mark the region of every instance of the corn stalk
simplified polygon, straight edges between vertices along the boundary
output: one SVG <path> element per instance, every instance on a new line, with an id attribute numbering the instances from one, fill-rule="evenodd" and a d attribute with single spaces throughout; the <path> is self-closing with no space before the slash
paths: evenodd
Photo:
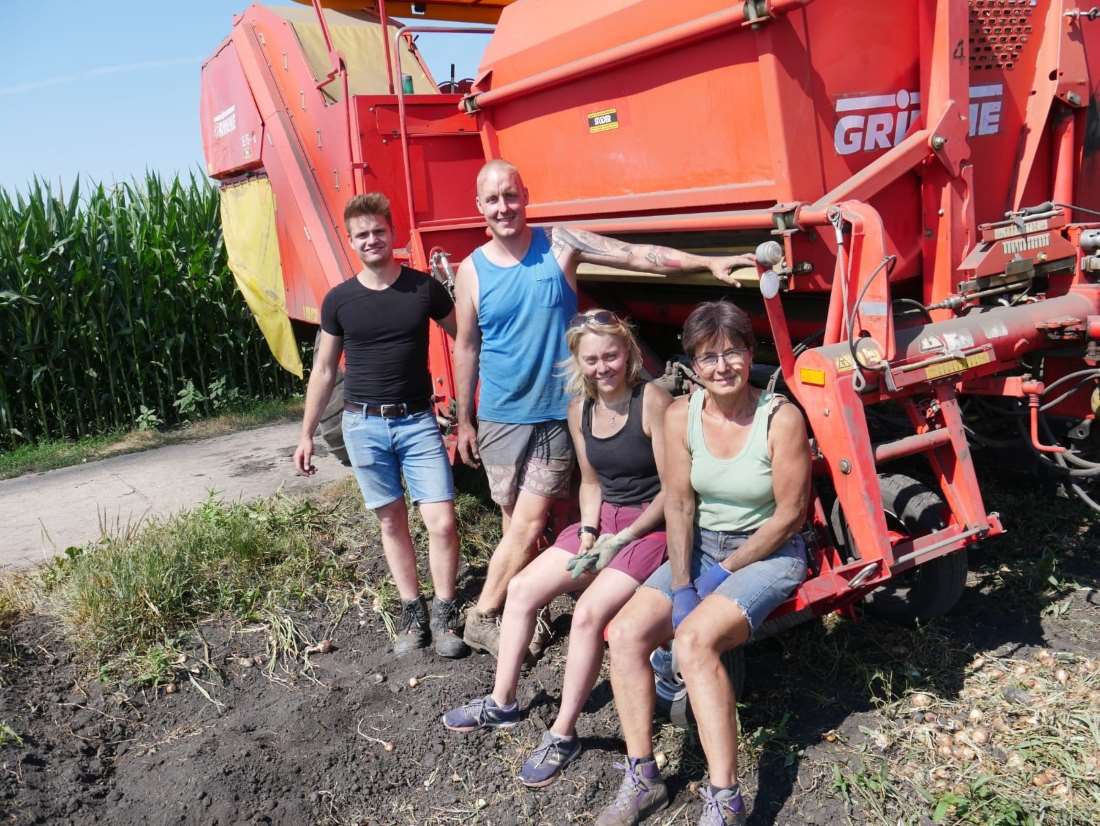
<path id="1" fill-rule="evenodd" d="M 143 181 L 82 192 L 79 181 L 67 195 L 36 179 L 23 194 L 0 191 L 0 434 L 0 450 L 47 438 L 70 438 L 129 428 L 140 420 L 172 424 L 215 412 L 236 400 L 284 397 L 299 389 L 297 380 L 277 366 L 228 271 L 221 233 L 217 191 L 202 178 L 166 181 L 151 173 Z"/>

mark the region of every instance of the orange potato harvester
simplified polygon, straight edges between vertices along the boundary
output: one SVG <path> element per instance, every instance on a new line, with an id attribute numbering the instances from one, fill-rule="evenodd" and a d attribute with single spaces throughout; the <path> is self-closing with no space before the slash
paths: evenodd
<path id="1" fill-rule="evenodd" d="M 324 292 L 357 271 L 339 219 L 350 195 L 380 189 L 391 197 L 401 256 L 450 285 L 457 263 L 485 238 L 484 225 L 474 208 L 474 177 L 487 158 L 505 158 L 520 168 L 529 191 L 531 223 L 572 225 L 621 238 L 711 253 L 758 250 L 758 263 L 734 290 L 703 274 L 664 278 L 590 266 L 580 269 L 581 303 L 629 314 L 641 331 L 649 371 L 682 390 L 692 381 L 676 333 L 698 301 L 727 296 L 750 312 L 761 340 L 756 378 L 780 383 L 807 415 L 815 456 L 811 576 L 770 619 L 772 629 L 852 605 L 868 596 L 899 619 L 926 618 L 948 610 L 963 591 L 967 546 L 1005 530 L 984 502 L 970 447 L 1014 438 L 1092 504 L 1086 486 L 1100 466 L 1089 457 L 1098 381 L 1100 206 L 1100 14 L 1061 0 L 600 0 L 470 0 L 355 3 L 315 1 L 288 12 L 249 6 L 203 69 L 202 127 L 209 172 L 228 192 L 260 182 L 271 191 L 286 317 L 301 338 L 311 338 Z M 475 77 L 438 81 L 423 62 L 416 37 L 440 34 L 489 37 Z M 439 417 L 451 416 L 454 392 L 449 339 L 433 326 L 431 360 Z M 922 458 L 919 483 L 886 466 Z"/>

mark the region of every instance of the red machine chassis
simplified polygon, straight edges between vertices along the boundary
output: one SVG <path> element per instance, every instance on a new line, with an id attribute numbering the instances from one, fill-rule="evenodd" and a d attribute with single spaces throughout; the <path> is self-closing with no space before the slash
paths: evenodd
<path id="1" fill-rule="evenodd" d="M 997 514 L 985 509 L 960 408 L 959 394 L 999 395 L 1030 400 L 1032 441 L 1039 452 L 1062 449 L 1041 443 L 1036 421 L 1042 378 L 1020 373 L 1027 354 L 1067 346 L 1091 364 L 1096 334 L 1100 332 L 1100 289 L 1094 282 L 1086 224 L 1071 223 L 1090 89 L 1082 16 L 1064 2 L 1051 2 L 1035 59 L 1056 67 L 1028 107 L 1008 218 L 978 226 L 973 198 L 974 174 L 969 137 L 968 5 L 957 0 L 918 3 L 920 118 L 904 138 L 812 202 L 793 199 L 749 209 L 700 208 L 689 212 L 677 197 L 632 201 L 609 198 L 586 214 L 579 201 L 531 207 L 536 220 L 571 223 L 598 232 L 629 236 L 722 231 L 771 235 L 783 245 L 782 260 L 758 268 L 764 312 L 757 321 L 772 343 L 786 387 L 805 413 L 813 436 L 816 480 L 833 488 L 850 535 L 846 550 L 835 545 L 825 502 L 815 494 L 810 520 L 814 573 L 772 617 L 777 623 L 845 608 L 893 578 L 1004 530 Z M 422 32 L 486 32 L 487 28 L 447 29 L 413 25 L 385 37 L 389 94 L 349 95 L 346 65 L 329 37 L 320 0 L 313 1 L 327 44 L 332 71 L 317 84 L 302 84 L 311 77 L 284 24 L 255 6 L 235 22 L 232 35 L 207 66 L 225 60 L 220 86 L 244 83 L 254 104 L 260 154 L 210 171 L 226 183 L 266 173 L 276 194 L 289 312 L 300 322 L 316 323 L 318 302 L 330 285 L 354 275 L 355 266 L 341 235 L 339 207 L 353 193 L 380 188 L 393 196 L 398 236 L 409 238 L 404 254 L 413 265 L 448 278 L 451 264 L 483 240 L 483 224 L 473 210 L 473 177 L 483 160 L 502 155 L 495 111 L 614 67 L 644 61 L 719 31 L 751 26 L 771 78 L 780 43 L 771 41 L 776 21 L 809 5 L 812 0 L 773 0 L 731 4 L 723 11 L 499 85 L 482 75 L 468 95 L 408 95 L 400 83 L 402 43 Z M 878 481 L 880 466 L 914 454 L 926 456 L 945 502 L 945 523 L 934 532 L 913 538 L 888 522 Z M 920 249 L 900 252 L 872 200 L 914 172 L 919 181 Z M 449 339 L 433 324 L 430 361 L 440 416 L 449 416 L 455 391 Z M 900 257 L 902 270 L 923 270 L 919 301 L 928 315 L 919 322 L 897 322 L 894 303 L 899 282 L 891 270 Z M 866 409 L 888 401 L 904 411 L 913 433 L 884 443 L 873 444 Z M 815 292 L 828 300 L 824 322 L 789 316 L 792 296 Z M 1034 194 L 1040 145 L 1050 149 L 1048 203 L 1025 210 L 1024 199 Z M 1041 286 L 1026 301 L 992 308 L 982 299 L 1014 289 L 1012 275 Z M 636 298 L 623 301 L 636 317 L 674 320 L 675 311 L 651 306 Z M 792 143 L 791 112 L 768 107 L 769 122 Z M 822 257 L 822 238 L 833 261 L 831 280 L 818 265 L 800 268 L 798 261 Z M 341 101 L 322 105 L 319 92 L 330 83 L 344 88 Z M 219 104 L 204 97 L 204 129 Z M 795 341 L 817 333 L 821 343 L 798 349 Z M 384 0 L 377 1 L 383 31 L 390 31 Z M 215 139 L 204 134 L 210 159 Z M 1074 412 L 1091 420 L 1089 407 Z"/>

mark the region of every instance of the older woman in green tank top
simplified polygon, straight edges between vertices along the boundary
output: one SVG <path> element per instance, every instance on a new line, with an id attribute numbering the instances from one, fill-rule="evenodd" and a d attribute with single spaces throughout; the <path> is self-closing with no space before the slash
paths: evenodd
<path id="1" fill-rule="evenodd" d="M 668 804 L 668 794 L 652 756 L 652 720 L 656 695 L 648 654 L 672 637 L 708 765 L 710 786 L 704 787 L 700 826 L 726 826 L 745 823 L 746 811 L 738 785 L 735 697 L 720 655 L 747 642 L 766 618 L 806 577 L 806 547 L 798 532 L 805 520 L 810 480 L 810 453 L 803 416 L 794 405 L 749 386 L 755 341 L 748 316 L 729 302 L 711 302 L 698 306 L 685 321 L 682 343 L 697 372 L 702 388 L 673 402 L 665 417 L 665 461 L 662 475 L 669 560 L 652 575 L 614 619 L 609 629 L 612 686 L 627 748 L 626 775 L 617 798 L 596 818 L 598 826 L 636 823 Z"/>

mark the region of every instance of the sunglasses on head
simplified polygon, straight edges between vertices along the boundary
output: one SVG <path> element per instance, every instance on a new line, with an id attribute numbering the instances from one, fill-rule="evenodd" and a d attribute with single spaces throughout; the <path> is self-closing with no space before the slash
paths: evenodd
<path id="1" fill-rule="evenodd" d="M 578 313 L 572 318 L 568 325 L 570 329 L 580 327 L 590 323 L 594 323 L 602 325 L 613 325 L 620 324 L 621 320 L 612 312 L 604 310 L 594 310 Z"/>

